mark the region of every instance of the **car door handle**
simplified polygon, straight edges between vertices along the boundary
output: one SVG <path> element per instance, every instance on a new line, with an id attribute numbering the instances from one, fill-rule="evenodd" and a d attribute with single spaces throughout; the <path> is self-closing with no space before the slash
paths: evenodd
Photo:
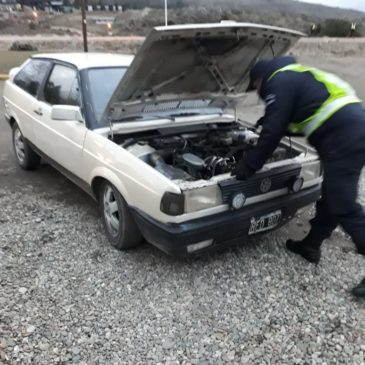
<path id="1" fill-rule="evenodd" d="M 44 115 L 43 114 L 42 109 L 40 108 L 35 110 L 34 109 L 34 113 L 40 116 Z"/>

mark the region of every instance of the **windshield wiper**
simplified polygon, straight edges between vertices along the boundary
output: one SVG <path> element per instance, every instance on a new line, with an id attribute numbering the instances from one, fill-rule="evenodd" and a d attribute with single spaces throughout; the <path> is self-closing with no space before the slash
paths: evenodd
<path id="1" fill-rule="evenodd" d="M 180 112 L 182 113 L 166 114 L 162 115 L 160 114 L 140 115 L 128 116 L 114 120 L 111 121 L 114 123 L 122 122 L 127 120 L 134 121 L 146 121 L 160 119 L 167 119 L 173 121 L 180 117 L 190 117 L 195 116 L 206 115 L 223 114 L 221 113 L 211 113 L 191 112 Z"/>
<path id="2" fill-rule="evenodd" d="M 114 123 L 116 123 L 130 120 L 131 121 L 146 121 L 158 119 L 168 119 L 172 121 L 174 121 L 175 118 L 171 117 L 167 115 L 162 116 L 156 115 L 152 115 L 147 117 L 143 116 L 128 116 L 121 118 L 113 120 L 111 121 Z"/>

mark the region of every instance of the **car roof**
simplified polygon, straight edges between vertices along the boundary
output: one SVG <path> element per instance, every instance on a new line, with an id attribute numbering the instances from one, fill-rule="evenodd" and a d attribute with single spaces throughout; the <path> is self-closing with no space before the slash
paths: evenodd
<path id="1" fill-rule="evenodd" d="M 45 58 L 64 62 L 69 63 L 73 65 L 80 70 L 84 69 L 100 67 L 118 67 L 116 66 L 128 67 L 131 63 L 134 57 L 133 55 L 114 54 L 108 53 L 48 53 L 46 54 L 37 54 L 32 56 L 32 58 Z"/>

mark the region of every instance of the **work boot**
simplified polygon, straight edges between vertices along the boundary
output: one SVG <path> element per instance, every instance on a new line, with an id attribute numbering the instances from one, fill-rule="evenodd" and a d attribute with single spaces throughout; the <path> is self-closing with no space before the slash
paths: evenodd
<path id="1" fill-rule="evenodd" d="M 352 291 L 353 295 L 359 298 L 365 298 L 365 278 L 364 278 L 359 285 L 355 287 Z"/>
<path id="2" fill-rule="evenodd" d="M 287 240 L 286 245 L 287 249 L 292 252 L 298 254 L 311 263 L 318 264 L 320 260 L 321 256 L 321 252 L 320 247 L 325 238 L 328 238 L 324 234 L 316 229 L 312 228 L 308 235 L 304 239 L 300 241 L 291 240 L 291 239 Z"/>
<path id="3" fill-rule="evenodd" d="M 311 263 L 318 264 L 320 260 L 321 256 L 321 252 L 320 249 L 311 247 L 306 245 L 304 242 L 306 240 L 300 241 L 295 241 L 290 239 L 286 241 L 286 246 L 288 250 L 296 254 L 298 254 Z"/>

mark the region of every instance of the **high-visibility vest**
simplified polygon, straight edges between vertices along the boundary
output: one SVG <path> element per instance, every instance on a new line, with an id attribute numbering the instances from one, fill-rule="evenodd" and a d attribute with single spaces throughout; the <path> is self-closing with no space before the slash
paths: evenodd
<path id="1" fill-rule="evenodd" d="M 289 123 L 288 130 L 293 133 L 300 133 L 306 136 L 307 138 L 332 116 L 336 112 L 346 105 L 354 103 L 361 103 L 361 100 L 357 97 L 353 88 L 346 82 L 342 80 L 335 75 L 322 71 L 312 67 L 309 67 L 298 64 L 291 64 L 276 71 L 269 77 L 268 81 L 281 72 L 289 71 L 298 72 L 310 72 L 314 78 L 325 86 L 329 94 L 329 96 L 325 102 L 317 109 L 315 113 L 303 121 L 298 123 Z"/>

